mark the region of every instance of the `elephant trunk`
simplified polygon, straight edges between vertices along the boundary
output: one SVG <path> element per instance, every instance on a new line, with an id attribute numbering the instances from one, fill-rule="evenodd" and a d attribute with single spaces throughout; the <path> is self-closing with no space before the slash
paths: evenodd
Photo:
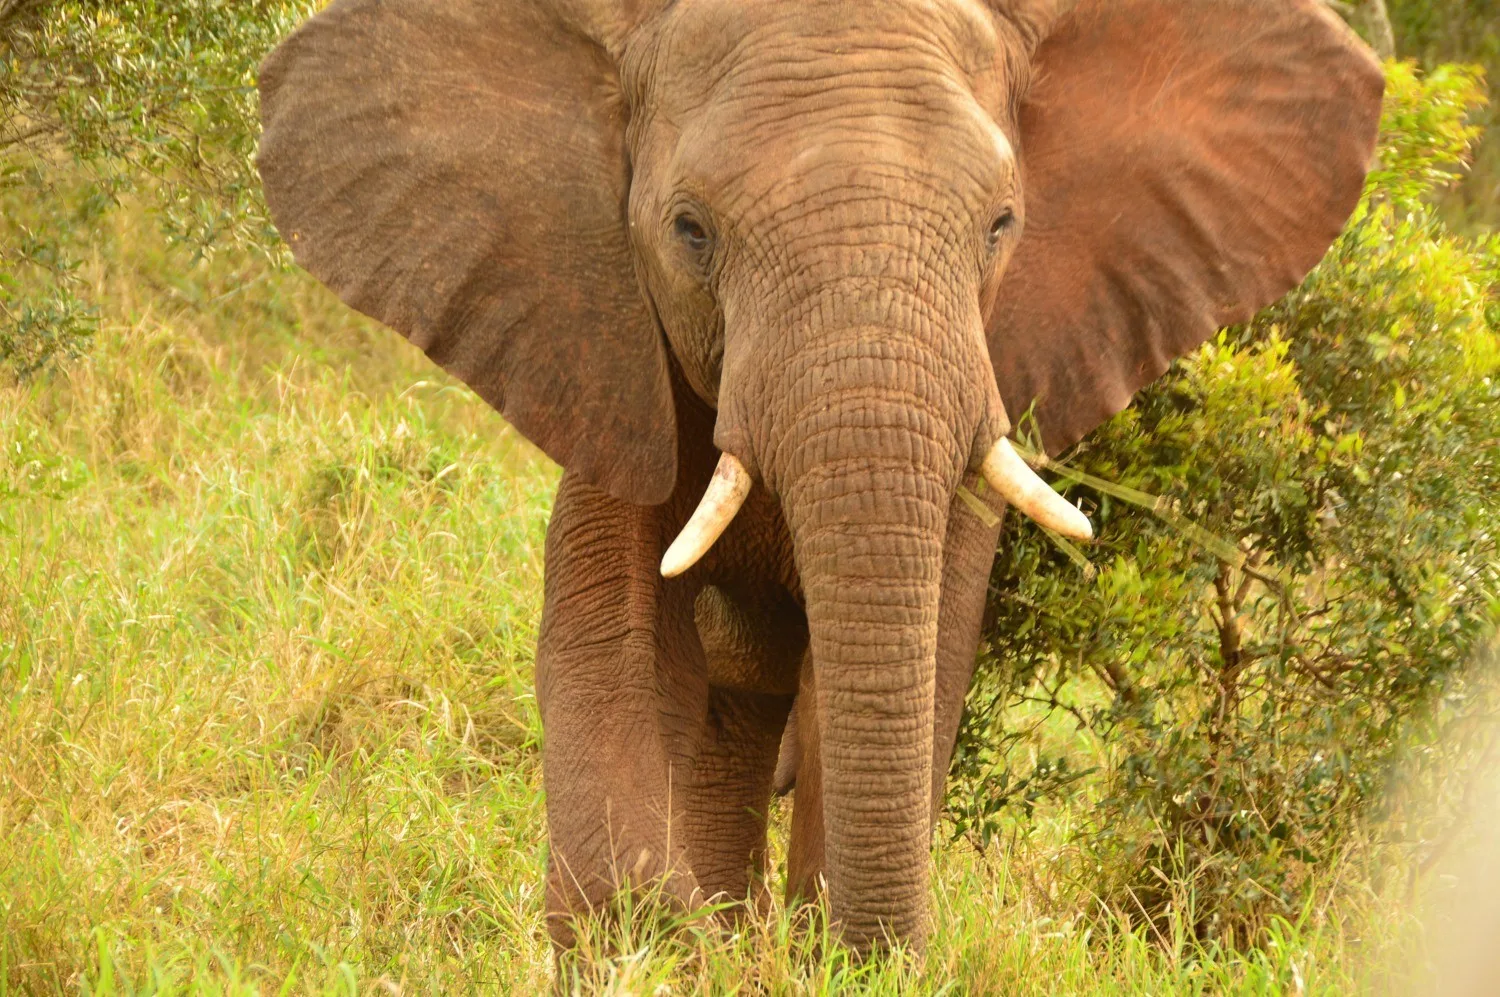
<path id="1" fill-rule="evenodd" d="M 898 478 L 873 479 L 855 467 L 834 471 L 804 499 L 811 513 L 792 524 L 807 608 L 822 753 L 826 860 L 830 904 L 847 942 L 862 950 L 888 936 L 919 944 L 925 938 L 929 856 L 935 663 L 943 523 L 942 480 L 912 468 Z"/>
<path id="2" fill-rule="evenodd" d="M 827 887 L 832 912 L 847 943 L 863 951 L 895 938 L 920 948 L 927 934 L 933 728 L 938 614 L 944 539 L 951 500 L 972 449 L 973 403 L 977 393 L 952 382 L 952 365 L 921 355 L 920 341 L 880 329 L 830 337 L 863 354 L 857 361 L 819 357 L 803 368 L 807 381 L 820 387 L 779 441 L 773 466 L 765 468 L 779 495 L 791 534 L 806 606 L 816 699 L 811 710 L 821 746 Z M 917 392 L 889 380 L 893 372 L 915 372 L 926 388 Z M 953 394 L 972 404 L 949 403 Z M 906 354 L 893 364 L 891 351 Z"/>

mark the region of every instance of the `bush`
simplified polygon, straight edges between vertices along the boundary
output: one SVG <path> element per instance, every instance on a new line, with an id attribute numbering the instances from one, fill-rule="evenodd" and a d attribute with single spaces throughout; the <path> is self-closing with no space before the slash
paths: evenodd
<path id="1" fill-rule="evenodd" d="M 279 241 L 267 220 L 251 160 L 259 131 L 254 83 L 256 66 L 277 40 L 320 5 L 314 0 L 0 0 L 0 193 L 25 191 L 28 210 L 5 218 L 0 233 L 0 361 L 23 375 L 38 371 L 52 359 L 84 350 L 97 325 L 97 313 L 77 271 L 104 216 L 125 197 L 144 198 L 168 238 L 206 256 L 224 243 L 278 254 Z"/>
<path id="2" fill-rule="evenodd" d="M 1008 519 L 995 572 L 983 657 L 955 761 L 948 807 L 957 831 L 984 843 L 1002 829 L 1032 827 L 1037 809 L 1077 791 L 1093 795 L 1092 819 L 1073 834 L 1098 876 L 1082 886 L 1113 912 L 1156 919 L 1191 896 L 1193 922 L 1204 936 L 1232 936 L 1299 912 L 1320 862 L 1336 857 L 1375 808 L 1394 760 L 1430 724 L 1475 708 L 1466 666 L 1500 617 L 1500 382 L 1500 236 L 1469 240 L 1448 233 L 1425 202 L 1475 136 L 1464 115 L 1483 98 L 1478 71 L 1447 67 L 1422 78 L 1409 64 L 1391 66 L 1380 165 L 1349 228 L 1297 292 L 1189 356 L 1068 457 L 1066 464 L 1093 477 L 1073 486 L 1101 528 L 1085 571 L 1021 516 Z M 1160 513 L 1142 507 L 1132 490 L 1161 495 Z M 1207 542 L 1185 520 L 1224 540 Z"/>
<path id="3" fill-rule="evenodd" d="M 1389 0 L 1388 7 L 1401 55 L 1419 58 L 1425 66 L 1436 66 L 1444 62 L 1473 62 L 1484 66 L 1490 80 L 1500 79 L 1500 32 L 1494 29 L 1500 22 L 1500 0 Z M 1500 226 L 1500 128 L 1500 107 L 1491 106 L 1488 113 L 1479 116 L 1489 129 L 1488 138 L 1475 150 L 1472 174 L 1445 193 L 1441 200 L 1444 218 L 1461 227 Z"/>

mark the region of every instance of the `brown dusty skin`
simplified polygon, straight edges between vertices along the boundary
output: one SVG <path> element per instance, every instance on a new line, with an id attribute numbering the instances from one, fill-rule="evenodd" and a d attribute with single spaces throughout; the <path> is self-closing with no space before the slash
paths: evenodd
<path id="1" fill-rule="evenodd" d="M 268 58 L 260 80 L 266 129 L 260 159 L 269 207 L 299 261 L 355 307 L 392 325 L 468 384 L 566 468 L 550 529 L 538 668 L 551 851 L 548 891 L 554 940 L 571 943 L 570 915 L 602 905 L 621 887 L 656 879 L 672 903 L 764 895 L 765 815 L 784 727 L 795 700 L 797 785 L 789 879 L 805 895 L 825 882 L 833 918 L 862 950 L 926 937 L 929 837 L 973 662 L 996 531 L 955 498 L 1017 414 L 1033 406 L 1049 448 L 1077 441 L 1186 350 L 1285 292 L 1316 263 L 1354 206 L 1373 146 L 1382 82 L 1377 64 L 1317 0 L 517 0 L 336 0 Z M 721 538 L 677 578 L 661 577 L 660 558 L 698 505 L 722 452 L 742 464 L 752 486 Z"/>

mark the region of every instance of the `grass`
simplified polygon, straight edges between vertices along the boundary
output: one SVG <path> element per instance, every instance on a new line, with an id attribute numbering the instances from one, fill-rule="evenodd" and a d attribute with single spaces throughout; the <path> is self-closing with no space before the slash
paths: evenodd
<path id="1" fill-rule="evenodd" d="M 542 539 L 557 471 L 469 393 L 446 380 L 394 335 L 353 318 L 305 279 L 231 257 L 189 268 L 120 213 L 87 274 L 105 311 L 93 355 L 34 380 L 0 385 L 0 993 L 546 993 L 555 973 L 543 926 L 544 813 L 531 668 L 540 597 Z M 1294 924 L 1279 922 L 1261 948 L 1236 953 L 1078 903 L 1067 827 L 1080 813 L 1049 813 L 1040 832 L 982 851 L 958 842 L 936 849 L 936 936 L 924 966 L 900 958 L 859 966 L 826 937 L 813 915 L 777 909 L 730 932 L 705 921 L 665 925 L 646 902 L 589 927 L 570 988 L 582 993 L 1345 994 L 1391 984 L 1387 966 L 1417 950 L 1412 916 L 1331 868 L 1327 900 Z M 788 814 L 775 815 L 779 848 Z"/>

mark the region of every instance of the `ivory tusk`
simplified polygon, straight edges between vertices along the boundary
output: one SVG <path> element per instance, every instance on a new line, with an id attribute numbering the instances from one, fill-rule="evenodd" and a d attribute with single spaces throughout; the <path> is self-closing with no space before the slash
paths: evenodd
<path id="1" fill-rule="evenodd" d="M 674 578 L 687 571 L 707 553 L 733 520 L 745 502 L 751 487 L 751 479 L 743 465 L 732 455 L 725 453 L 721 457 L 703 497 L 690 519 L 666 552 L 661 563 L 661 575 L 667 578 Z"/>
<path id="2" fill-rule="evenodd" d="M 1017 454 L 1007 439 L 1002 437 L 995 444 L 982 464 L 982 476 L 1013 507 L 1042 526 L 1070 539 L 1085 541 L 1093 538 L 1091 523 L 1082 512 L 1050 488 Z"/>

